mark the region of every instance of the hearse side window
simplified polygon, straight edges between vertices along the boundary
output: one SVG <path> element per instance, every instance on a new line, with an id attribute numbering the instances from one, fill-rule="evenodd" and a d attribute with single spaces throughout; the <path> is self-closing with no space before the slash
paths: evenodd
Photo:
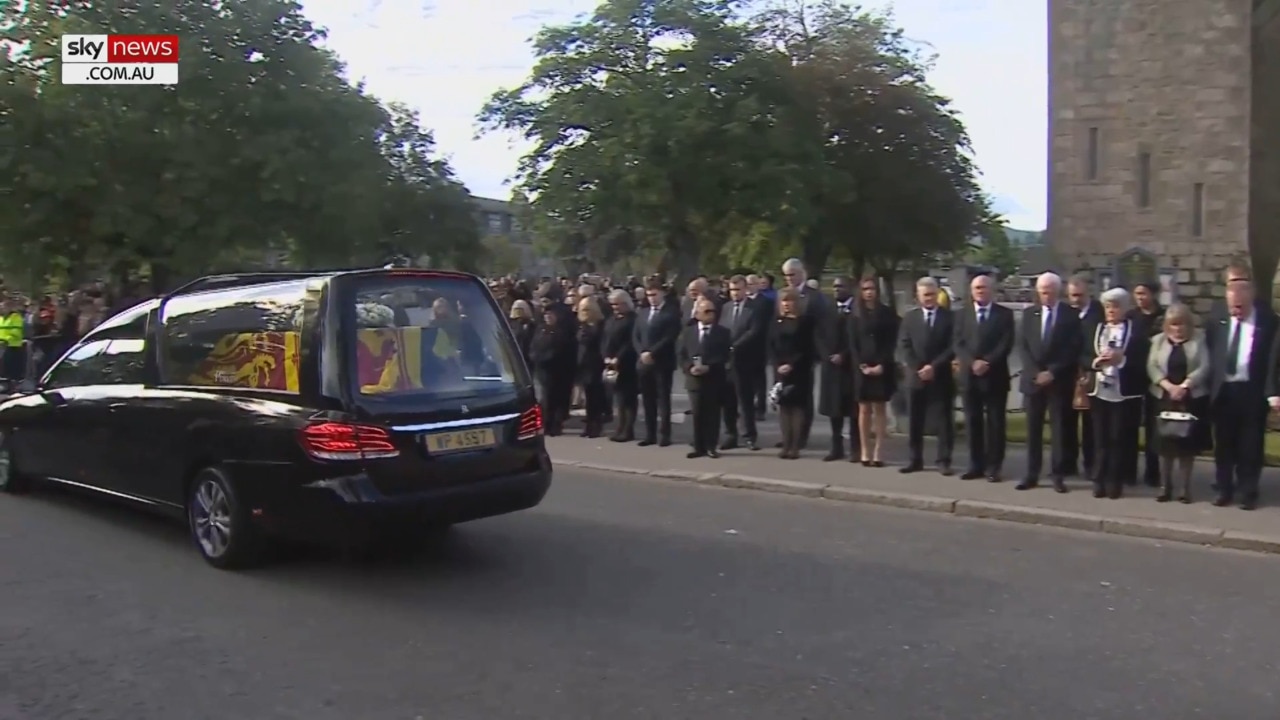
<path id="1" fill-rule="evenodd" d="M 305 283 L 291 281 L 230 290 L 200 293 L 174 298 L 165 303 L 163 325 L 165 356 L 161 365 L 162 383 L 172 385 L 249 388 L 297 393 L 302 305 Z"/>
<path id="2" fill-rule="evenodd" d="M 144 378 L 145 342 L 141 339 L 103 339 L 92 341 L 75 349 L 48 373 L 44 385 L 45 389 L 52 389 L 91 385 L 143 384 Z"/>

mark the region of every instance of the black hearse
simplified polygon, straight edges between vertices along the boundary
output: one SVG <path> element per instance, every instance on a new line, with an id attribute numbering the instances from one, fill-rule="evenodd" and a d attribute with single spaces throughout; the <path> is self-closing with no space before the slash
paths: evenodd
<path id="1" fill-rule="evenodd" d="M 469 274 L 415 269 L 382 269 L 318 274 L 246 274 L 209 277 L 115 315 L 77 343 L 44 374 L 35 391 L 0 402 L 0 491 L 22 493 L 41 480 L 84 489 L 184 517 L 198 551 L 216 568 L 235 568 L 254 564 L 271 538 L 284 537 L 359 546 L 381 539 L 385 530 L 434 531 L 452 524 L 535 507 L 547 492 L 553 474 L 531 380 L 504 318 L 483 282 Z"/>

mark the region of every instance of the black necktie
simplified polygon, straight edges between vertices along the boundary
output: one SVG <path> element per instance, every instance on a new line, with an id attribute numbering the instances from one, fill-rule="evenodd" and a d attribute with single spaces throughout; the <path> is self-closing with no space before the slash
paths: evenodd
<path id="1" fill-rule="evenodd" d="M 980 325 L 986 322 L 988 309 L 985 307 L 979 308 L 978 317 L 978 321 Z"/>
<path id="2" fill-rule="evenodd" d="M 737 328 L 741 307 L 741 301 L 737 301 L 739 302 L 735 302 L 734 311 L 732 319 L 732 328 L 735 329 Z"/>
<path id="3" fill-rule="evenodd" d="M 1044 326 L 1042 330 L 1042 339 L 1047 339 L 1051 331 L 1053 323 L 1053 309 L 1051 308 L 1046 308 Z"/>
<path id="4" fill-rule="evenodd" d="M 1227 354 L 1225 370 L 1225 375 L 1229 378 L 1237 373 L 1238 367 L 1238 358 L 1240 347 L 1243 322 L 1238 320 L 1234 320 L 1235 326 L 1227 350 Z"/>
<path id="5" fill-rule="evenodd" d="M 933 310 L 927 310 L 926 313 L 926 323 L 929 328 L 932 328 L 934 323 L 934 314 Z"/>

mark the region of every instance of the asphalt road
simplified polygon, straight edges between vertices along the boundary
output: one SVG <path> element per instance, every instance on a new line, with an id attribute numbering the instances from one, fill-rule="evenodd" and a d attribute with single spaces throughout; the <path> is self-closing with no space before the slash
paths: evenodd
<path id="1" fill-rule="evenodd" d="M 251 574 L 226 574 L 203 567 L 176 527 L 62 493 L 0 499 L 0 585 L 0 718 L 7 720 L 171 720 L 304 718 L 308 720 L 638 719 L 837 720 L 1221 718 L 1248 720 L 1280 716 L 1276 665 L 1280 634 L 1269 598 L 1280 597 L 1276 558 L 934 516 L 563 471 L 543 508 L 458 528 L 449 540 L 419 557 L 362 567 L 307 553 Z"/>

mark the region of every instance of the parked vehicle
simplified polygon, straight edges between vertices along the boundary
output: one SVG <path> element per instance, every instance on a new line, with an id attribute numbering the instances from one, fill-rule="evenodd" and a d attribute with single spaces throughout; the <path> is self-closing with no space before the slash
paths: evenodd
<path id="1" fill-rule="evenodd" d="M 216 568 L 239 568 L 258 562 L 266 545 L 280 537 L 356 546 L 377 541 L 388 531 L 420 531 L 535 507 L 547 492 L 553 475 L 531 379 L 502 314 L 481 279 L 463 273 L 392 268 L 319 274 L 253 274 L 209 277 L 111 317 L 64 354 L 40 380 L 35 391 L 0 402 L 0 491 L 21 494 L 42 480 L 84 489 L 184 518 L 199 553 Z"/>

